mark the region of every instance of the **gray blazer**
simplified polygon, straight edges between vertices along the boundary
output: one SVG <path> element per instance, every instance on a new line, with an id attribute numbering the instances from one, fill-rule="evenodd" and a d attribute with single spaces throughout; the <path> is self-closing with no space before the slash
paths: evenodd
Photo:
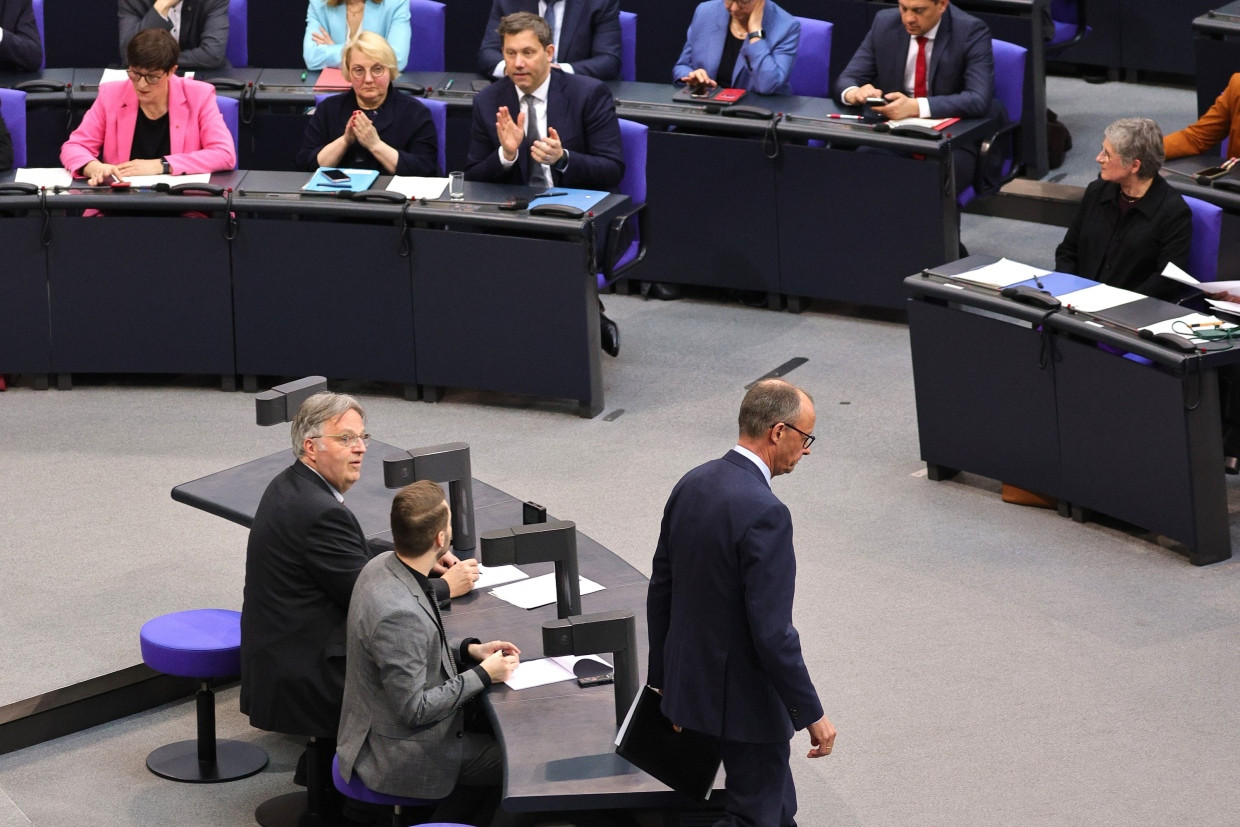
<path id="1" fill-rule="evenodd" d="M 390 550 L 369 561 L 357 579 L 347 619 L 347 665 L 344 698 L 337 748 L 342 776 L 349 781 L 355 771 L 370 789 L 387 794 L 427 799 L 444 798 L 455 788 L 462 760 L 463 704 L 484 689 L 481 678 L 472 669 L 461 673 L 453 657 L 460 643 L 443 641 L 435 621 L 434 609 L 412 574 Z"/>

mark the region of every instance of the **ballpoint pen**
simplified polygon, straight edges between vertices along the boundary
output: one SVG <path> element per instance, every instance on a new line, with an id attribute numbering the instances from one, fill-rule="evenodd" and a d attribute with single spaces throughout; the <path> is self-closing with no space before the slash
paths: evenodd
<path id="1" fill-rule="evenodd" d="M 827 118 L 832 119 L 859 120 L 857 121 L 864 120 L 864 116 L 847 114 L 840 114 L 832 113 L 826 115 Z"/>
<path id="2" fill-rule="evenodd" d="M 300 75 L 300 81 L 304 83 L 307 79 L 307 71 L 303 70 Z"/>
<path id="3" fill-rule="evenodd" d="M 454 83 L 454 78 L 450 78 L 445 84 L 442 89 L 442 91 L 447 91 L 451 89 Z"/>

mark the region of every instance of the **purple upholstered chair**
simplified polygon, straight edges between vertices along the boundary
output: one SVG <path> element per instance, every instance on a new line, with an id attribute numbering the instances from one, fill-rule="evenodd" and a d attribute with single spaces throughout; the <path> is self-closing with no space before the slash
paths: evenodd
<path id="1" fill-rule="evenodd" d="M 228 18 L 229 22 L 229 32 L 226 47 L 226 58 L 233 67 L 248 67 L 248 23 L 247 0 L 229 0 Z"/>
<path id="2" fill-rule="evenodd" d="M 267 753 L 257 746 L 237 741 L 216 739 L 214 693 L 211 687 L 212 680 L 240 674 L 240 613 L 232 610 L 203 609 L 171 613 L 152 619 L 143 625 L 140 635 L 142 657 L 147 666 L 165 674 L 198 679 L 201 683 L 197 696 L 197 739 L 170 744 L 152 751 L 147 758 L 148 769 L 155 774 L 172 780 L 202 783 L 222 782 L 247 777 L 261 771 L 268 763 Z"/>
<path id="3" fill-rule="evenodd" d="M 444 49 L 446 8 L 444 4 L 433 0 L 410 0 L 411 36 L 410 54 L 406 71 L 424 71 L 443 72 L 445 67 L 445 53 Z"/>
<path id="4" fill-rule="evenodd" d="M 621 34 L 620 80 L 631 82 L 636 81 L 636 56 L 637 14 L 629 12 L 621 11 L 619 14 Z"/>
<path id="5" fill-rule="evenodd" d="M 43 58 L 40 65 L 40 69 L 46 68 L 46 41 L 44 31 L 44 0 L 33 0 L 32 5 L 32 10 L 34 14 L 42 48 Z"/>
<path id="6" fill-rule="evenodd" d="M 235 157 L 239 159 L 240 154 L 239 145 L 239 100 L 217 94 L 216 99 L 217 106 L 232 137 L 234 144 Z M 233 169 L 237 168 L 236 161 Z"/>
<path id="7" fill-rule="evenodd" d="M 0 113 L 11 136 L 13 153 L 13 168 L 17 169 L 27 165 L 26 92 L 9 89 L 0 89 Z"/>
<path id="8" fill-rule="evenodd" d="M 801 24 L 801 33 L 796 57 L 790 79 L 792 94 L 801 96 L 824 97 L 831 98 L 830 59 L 833 23 L 810 18 L 796 17 Z"/>
<path id="9" fill-rule="evenodd" d="M 1002 102 L 1009 122 L 1000 128 L 983 143 L 973 182 L 957 195 L 958 205 L 962 207 L 978 197 L 994 193 L 1005 183 L 1015 177 L 1019 170 L 1021 120 L 1023 111 L 1023 94 L 1027 49 L 995 38 L 992 42 L 995 76 L 995 96 Z M 992 179 L 988 172 L 992 169 L 997 169 L 998 179 Z"/>
<path id="10" fill-rule="evenodd" d="M 1218 262 L 1223 212 L 1221 207 L 1190 196 L 1183 196 L 1192 213 L 1192 234 L 1188 262 L 1188 272 L 1202 282 L 1217 280 Z"/>
<path id="11" fill-rule="evenodd" d="M 438 99 L 420 98 L 419 101 L 429 109 L 437 134 L 438 154 L 438 167 L 441 175 L 446 175 L 446 132 L 447 102 Z"/>
<path id="12" fill-rule="evenodd" d="M 628 213 L 613 219 L 608 231 L 603 273 L 597 274 L 600 288 L 612 285 L 634 266 L 641 262 L 646 254 L 645 235 L 646 167 L 648 126 L 624 119 L 619 119 L 625 165 L 625 173 L 617 190 L 631 198 L 632 206 Z M 636 229 L 630 229 L 630 223 L 636 217 Z"/>
<path id="13" fill-rule="evenodd" d="M 392 823 L 394 827 L 400 827 L 404 823 L 401 818 L 403 807 L 424 807 L 435 804 L 437 800 L 415 799 L 381 793 L 368 789 L 355 772 L 351 781 L 346 782 L 340 773 L 338 756 L 333 756 L 331 769 L 332 780 L 337 790 L 342 794 L 357 801 L 380 806 L 393 806 L 394 810 Z M 459 823 L 438 822 L 422 824 L 422 827 L 470 827 Z"/>

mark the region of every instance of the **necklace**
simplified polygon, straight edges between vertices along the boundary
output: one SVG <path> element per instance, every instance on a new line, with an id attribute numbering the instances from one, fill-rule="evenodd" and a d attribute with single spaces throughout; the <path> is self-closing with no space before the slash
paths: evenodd
<path id="1" fill-rule="evenodd" d="M 1119 192 L 1121 199 L 1127 203 L 1131 204 L 1135 203 L 1140 200 L 1141 196 L 1131 196 L 1123 192 L 1122 188 Z"/>

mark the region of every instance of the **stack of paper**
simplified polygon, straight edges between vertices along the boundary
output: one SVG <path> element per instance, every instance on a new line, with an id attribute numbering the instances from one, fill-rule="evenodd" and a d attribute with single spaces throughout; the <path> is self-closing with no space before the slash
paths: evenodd
<path id="1" fill-rule="evenodd" d="M 999 289 L 1048 274 L 1049 271 L 1004 258 L 1000 258 L 997 262 L 956 275 L 956 279 Z"/>
<path id="2" fill-rule="evenodd" d="M 489 593 L 520 608 L 530 609 L 556 602 L 557 598 L 554 573 L 524 580 L 494 589 Z M 603 590 L 604 586 L 579 576 L 580 594 L 584 595 Z"/>
<path id="3" fill-rule="evenodd" d="M 598 655 L 587 655 L 582 657 L 566 656 L 525 661 L 521 662 L 516 670 L 505 683 L 513 690 L 520 690 L 570 680 L 577 678 L 574 668 L 577 662 L 583 660 L 593 660 L 608 668 L 612 665 Z"/>

